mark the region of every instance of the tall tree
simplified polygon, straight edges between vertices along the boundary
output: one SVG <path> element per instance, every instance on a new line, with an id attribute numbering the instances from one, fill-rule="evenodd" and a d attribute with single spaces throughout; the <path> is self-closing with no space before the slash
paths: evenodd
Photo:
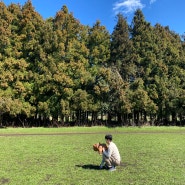
<path id="1" fill-rule="evenodd" d="M 93 122 L 96 122 L 98 110 L 99 111 L 103 112 L 102 113 L 106 111 L 105 107 L 109 107 L 107 106 L 109 105 L 105 106 L 106 102 L 105 95 L 106 94 L 108 89 L 107 88 L 106 75 L 107 67 L 110 56 L 110 35 L 108 31 L 106 30 L 105 26 L 101 25 L 100 21 L 96 21 L 96 23 L 91 27 L 93 28 L 89 28 L 87 46 L 89 50 L 89 57 L 88 55 L 89 61 L 89 65 L 88 70 L 91 74 L 92 78 L 92 82 L 88 84 L 87 89 L 87 90 L 94 98 L 94 105 L 90 108 L 93 112 Z"/>
<path id="2" fill-rule="evenodd" d="M 155 72 L 158 72 L 158 77 L 156 82 L 158 89 L 156 90 L 158 93 L 159 118 L 159 119 L 164 120 L 167 122 L 171 121 L 170 120 L 170 116 L 172 116 L 172 119 L 174 123 L 177 121 L 177 111 L 176 102 L 178 102 L 182 95 L 183 89 L 184 89 L 182 85 L 184 82 L 184 68 L 182 68 L 184 61 L 184 54 L 181 39 L 179 35 L 171 31 L 170 31 L 168 27 L 164 27 L 159 24 L 156 24 L 154 30 L 156 34 L 156 42 L 158 45 L 158 51 L 156 54 L 157 61 L 160 66 L 156 66 Z M 162 90 L 161 86 L 163 86 Z"/>
<path id="3" fill-rule="evenodd" d="M 0 2 L 0 21 L 1 19 L 0 24 L 0 60 L 1 60 L 8 56 L 8 57 L 11 56 L 11 51 L 12 51 L 10 38 L 11 36 L 11 28 L 12 16 L 11 14 L 7 9 L 6 5 L 2 2 Z"/>
<path id="4" fill-rule="evenodd" d="M 139 79 L 142 79 L 143 83 L 141 87 L 140 85 L 139 91 L 145 94 L 145 100 L 142 99 L 141 101 L 148 102 L 142 105 L 144 105 L 140 110 L 137 110 L 137 114 L 144 114 L 145 119 L 146 117 L 146 108 L 149 101 L 153 106 L 153 110 L 150 109 L 151 113 L 155 113 L 157 109 L 157 107 L 152 96 L 153 94 L 148 93 L 148 87 L 151 86 L 153 87 L 153 76 L 150 75 L 153 74 L 153 70 L 155 70 L 156 65 L 159 65 L 156 59 L 155 51 L 157 46 L 155 42 L 155 35 L 153 29 L 153 27 L 146 21 L 144 16 L 141 10 L 137 10 L 135 13 L 131 26 L 131 37 L 133 44 L 133 56 L 136 67 L 136 73 L 134 81 L 136 81 L 136 83 L 142 81 Z M 136 87 L 136 89 L 131 87 L 133 91 L 133 96 L 137 95 L 138 91 Z M 133 107 L 139 107 L 139 103 L 138 101 L 138 105 L 137 105 Z"/>
<path id="5" fill-rule="evenodd" d="M 28 93 L 29 94 L 32 90 L 32 86 L 28 83 L 29 78 L 29 74 L 28 65 L 24 59 L 15 59 L 10 57 L 6 59 L 5 60 L 5 61 L 0 63 L 0 69 L 1 73 L 0 82 L 0 93 L 1 101 L 5 103 L 3 103 L 4 109 L 1 111 L 15 118 L 19 118 L 19 121 L 21 121 L 22 126 L 26 126 L 25 124 L 25 120 L 22 120 L 23 117 L 28 118 L 34 116 L 35 108 L 35 107 L 30 104 L 27 100 Z"/>
<path id="6" fill-rule="evenodd" d="M 11 25 L 11 34 L 9 38 L 10 38 L 11 42 L 12 51 L 11 52 L 11 56 L 17 59 L 18 59 L 22 58 L 23 52 L 22 54 L 23 49 L 22 36 L 20 32 L 21 28 L 21 25 L 20 25 L 22 18 L 22 13 L 21 6 L 16 4 L 13 4 L 13 3 L 9 5 L 7 9 L 11 14 L 12 18 Z"/>
<path id="7" fill-rule="evenodd" d="M 106 65 L 104 66 L 108 65 L 106 64 L 110 57 L 110 35 L 108 31 L 106 30 L 105 26 L 102 26 L 100 22 L 101 21 L 96 21 L 96 22 L 93 26 L 93 27 L 89 29 L 88 44 L 88 48 L 90 53 L 89 54 L 89 60 L 91 67 L 96 66 Z"/>
<path id="8" fill-rule="evenodd" d="M 112 65 L 117 68 L 119 72 L 124 80 L 129 81 L 131 76 L 133 76 L 134 73 L 133 68 L 134 70 L 132 55 L 131 56 L 132 50 L 132 43 L 130 37 L 129 26 L 128 26 L 126 18 L 124 18 L 122 14 L 118 14 L 117 17 L 117 23 L 115 27 L 111 36 L 111 56 L 110 61 L 111 65 Z"/>
<path id="9" fill-rule="evenodd" d="M 87 71 L 88 63 L 87 57 L 88 55 L 88 50 L 86 46 L 84 32 L 84 26 L 82 26 L 78 20 L 74 18 L 73 14 L 68 12 L 67 6 L 63 6 L 61 10 L 57 12 L 55 17 L 53 20 L 53 28 L 56 38 L 54 48 L 56 48 L 51 55 L 51 59 L 47 70 L 52 78 L 49 86 L 46 90 L 49 95 L 48 100 L 51 113 L 56 119 L 58 115 L 63 119 L 65 116 L 68 117 L 73 108 L 79 110 L 74 106 L 72 104 L 74 99 L 75 93 L 79 89 L 83 89 L 91 78 L 91 74 Z"/>

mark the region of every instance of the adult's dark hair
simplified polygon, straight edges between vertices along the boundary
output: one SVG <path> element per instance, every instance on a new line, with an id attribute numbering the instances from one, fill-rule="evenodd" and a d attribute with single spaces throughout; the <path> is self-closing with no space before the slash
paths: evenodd
<path id="1" fill-rule="evenodd" d="M 112 135 L 107 135 L 106 134 L 105 139 L 112 141 Z"/>

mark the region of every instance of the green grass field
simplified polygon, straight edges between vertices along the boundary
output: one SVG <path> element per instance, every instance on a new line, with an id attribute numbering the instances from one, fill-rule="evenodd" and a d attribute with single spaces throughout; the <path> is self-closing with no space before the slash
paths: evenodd
<path id="1" fill-rule="evenodd" d="M 185 185 L 185 128 L 173 127 L 144 127 L 140 128 L 134 127 L 113 128 L 99 127 L 85 128 L 87 127 L 75 127 L 71 128 L 14 128 L 0 129 L 0 146 L 1 150 L 0 155 L 0 185 L 102 185 L 177 185 Z M 117 145 L 120 151 L 122 159 L 122 165 L 118 167 L 116 171 L 112 172 L 105 170 L 97 170 L 102 158 L 97 153 L 92 150 L 92 145 L 97 142 L 104 142 L 104 135 L 111 132 L 114 141 Z"/>

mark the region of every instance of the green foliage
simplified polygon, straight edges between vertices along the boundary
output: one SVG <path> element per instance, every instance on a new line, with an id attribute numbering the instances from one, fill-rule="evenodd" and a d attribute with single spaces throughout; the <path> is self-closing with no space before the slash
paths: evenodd
<path id="1" fill-rule="evenodd" d="M 136 10 L 131 25 L 128 25 L 127 20 L 120 14 L 117 15 L 117 22 L 111 35 L 108 31 L 105 26 L 101 25 L 101 21 L 96 21 L 92 27 L 83 25 L 73 15 L 65 5 L 56 13 L 55 17 L 44 20 L 34 8 L 29 0 L 22 6 L 13 3 L 7 6 L 2 2 L 0 2 L 0 70 L 1 74 L 0 79 L 0 119 L 8 126 L 18 120 L 18 125 L 30 126 L 35 123 L 40 125 L 49 126 L 56 121 L 59 126 L 61 121 L 63 125 L 65 121 L 81 125 L 81 123 L 90 125 L 105 122 L 106 124 L 116 120 L 119 125 L 133 125 L 142 123 L 157 124 L 168 124 L 170 123 L 183 125 L 185 112 L 184 108 L 185 74 L 185 46 L 183 38 L 169 29 L 169 27 L 163 27 L 159 23 L 154 26 L 147 22 L 141 10 Z"/>
<path id="2" fill-rule="evenodd" d="M 110 63 L 115 66 L 116 66 L 119 72 L 123 78 L 124 80 L 129 81 L 130 76 L 133 76 L 134 74 L 134 70 L 133 59 L 131 54 L 133 49 L 132 44 L 132 42 L 130 38 L 129 27 L 125 18 L 120 14 L 118 14 L 117 17 L 117 23 L 115 27 L 111 36 L 111 54 Z"/>

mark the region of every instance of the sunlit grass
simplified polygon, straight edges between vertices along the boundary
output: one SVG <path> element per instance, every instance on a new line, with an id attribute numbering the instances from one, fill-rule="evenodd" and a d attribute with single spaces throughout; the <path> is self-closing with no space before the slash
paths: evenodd
<path id="1" fill-rule="evenodd" d="M 185 131 L 185 127 L 175 127 L 177 126 L 171 127 L 154 127 L 150 126 L 138 127 L 107 127 L 101 126 L 103 127 L 97 126 L 93 126 L 95 127 L 68 127 L 50 128 L 39 127 L 25 128 L 20 128 L 22 127 L 16 128 L 17 129 L 11 127 L 7 128 L 4 128 L 0 129 L 0 134 L 12 133 L 29 134 L 35 134 L 39 133 L 43 134 L 52 133 L 75 133 L 82 132 L 80 133 L 86 132 L 84 133 L 90 132 L 88 133 L 95 132 L 136 132 L 177 132 L 183 132 Z"/>
<path id="2" fill-rule="evenodd" d="M 0 184 L 17 185 L 84 185 L 86 184 L 91 185 L 107 184 L 116 185 L 130 184 L 139 185 L 170 185 L 172 184 L 183 185 L 185 181 L 185 129 L 176 127 L 160 128 L 153 127 L 147 128 L 110 128 L 100 127 L 84 128 L 50 128 L 15 129 L 9 128 L 0 130 L 0 134 L 15 133 L 42 133 L 70 133 L 72 132 L 81 134 L 35 135 L 13 136 L 0 136 L 0 146 L 1 150 L 0 155 Z M 118 146 L 122 157 L 122 165 L 118 167 L 115 172 L 109 172 L 105 170 L 96 170 L 99 165 L 102 157 L 92 150 L 92 145 L 96 142 L 104 142 L 104 133 L 112 133 L 115 142 Z M 93 134 L 82 134 L 84 132 L 95 133 Z"/>

